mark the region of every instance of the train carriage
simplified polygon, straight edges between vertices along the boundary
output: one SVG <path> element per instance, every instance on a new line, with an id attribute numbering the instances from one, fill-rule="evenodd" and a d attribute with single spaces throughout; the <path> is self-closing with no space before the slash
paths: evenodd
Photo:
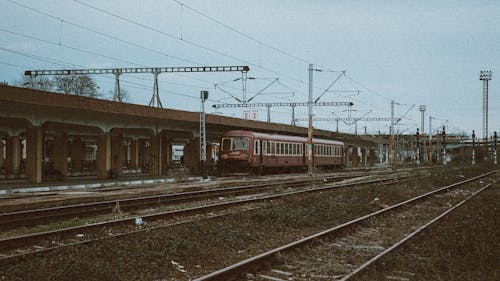
<path id="1" fill-rule="evenodd" d="M 299 170 L 304 169 L 307 165 L 307 138 L 293 136 L 268 134 L 248 131 L 229 131 L 223 135 L 221 141 L 219 162 L 218 164 L 219 172 L 223 174 L 229 172 L 256 172 L 290 170 Z M 313 141 L 314 148 L 313 157 L 314 165 L 318 167 L 340 167 L 344 165 L 344 145 L 342 142 L 315 138 Z"/>

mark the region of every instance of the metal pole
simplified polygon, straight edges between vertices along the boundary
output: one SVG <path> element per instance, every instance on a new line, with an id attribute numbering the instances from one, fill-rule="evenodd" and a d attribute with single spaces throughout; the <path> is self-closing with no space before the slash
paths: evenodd
<path id="1" fill-rule="evenodd" d="M 114 69 L 113 72 L 115 76 L 115 90 L 113 100 L 114 101 L 122 102 L 121 94 L 120 90 L 120 86 L 119 77 L 121 73 L 121 70 L 119 69 Z"/>
<path id="2" fill-rule="evenodd" d="M 206 162 L 207 158 L 206 141 L 206 130 L 205 109 L 205 101 L 208 97 L 208 91 L 201 91 L 200 94 L 201 102 L 200 123 L 200 155 L 202 174 L 202 178 L 205 179 L 207 178 L 207 171 Z"/>
<path id="3" fill-rule="evenodd" d="M 443 145 L 443 164 L 445 165 L 447 164 L 446 147 L 446 137 L 445 126 L 443 126 L 442 136 L 443 140 L 442 147 Z"/>
<path id="4" fill-rule="evenodd" d="M 474 129 L 472 132 L 472 165 L 475 165 L 476 164 L 475 157 L 475 139 L 476 137 Z"/>
<path id="5" fill-rule="evenodd" d="M 154 88 L 153 95 L 150 101 L 149 106 L 156 106 L 159 108 L 163 108 L 159 95 L 158 76 L 160 72 L 160 70 L 159 69 L 155 69 L 153 70 L 154 80 Z"/>
<path id="6" fill-rule="evenodd" d="M 293 105 L 291 106 L 292 110 L 292 118 L 291 125 L 295 126 L 296 125 L 295 120 L 295 105 Z"/>
<path id="7" fill-rule="evenodd" d="M 497 165 L 497 133 L 495 130 L 494 135 L 494 165 Z"/>
<path id="8" fill-rule="evenodd" d="M 432 141 L 432 116 L 429 116 L 429 161 L 431 164 L 432 166 L 433 160 Z"/>
<path id="9" fill-rule="evenodd" d="M 417 127 L 416 138 L 416 164 L 419 165 L 420 165 L 420 149 L 419 134 L 419 130 Z"/>
<path id="10" fill-rule="evenodd" d="M 270 111 L 271 105 L 268 104 L 266 105 L 267 109 L 267 123 L 270 123 L 271 122 L 271 118 Z"/>
<path id="11" fill-rule="evenodd" d="M 313 174 L 313 147 L 312 142 L 313 134 L 312 117 L 313 113 L 312 111 L 313 89 L 313 64 L 309 64 L 309 69 L 308 67 L 309 75 L 309 82 L 308 111 L 308 146 L 307 144 L 308 152 L 308 175 L 312 176 Z"/>

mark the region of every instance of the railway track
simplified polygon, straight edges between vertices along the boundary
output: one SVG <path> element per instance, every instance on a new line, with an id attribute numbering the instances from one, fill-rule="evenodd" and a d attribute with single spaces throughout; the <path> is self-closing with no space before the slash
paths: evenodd
<path id="1" fill-rule="evenodd" d="M 234 198 L 234 200 L 178 210 L 169 211 L 140 216 L 141 220 L 151 225 L 151 227 L 136 227 L 136 217 L 126 218 L 74 227 L 36 233 L 0 239 L 0 260 L 6 261 L 28 256 L 34 254 L 51 251 L 58 248 L 97 241 L 104 239 L 126 235 L 142 231 L 146 231 L 156 228 L 165 227 L 176 224 L 189 222 L 201 214 L 210 214 L 219 211 L 219 214 L 209 215 L 210 217 L 228 214 L 228 208 L 236 208 L 237 212 L 250 210 L 256 207 L 244 207 L 244 206 L 307 193 L 326 191 L 330 189 L 348 187 L 358 185 L 366 185 L 375 184 L 380 185 L 400 183 L 415 178 L 406 176 L 395 176 L 384 179 L 371 180 L 367 180 L 359 182 L 353 182 L 345 184 L 333 183 L 328 184 L 323 181 L 324 186 L 307 189 L 286 192 L 279 194 L 266 194 L 249 198 L 245 195 L 243 199 Z M 166 224 L 152 225 L 156 221 L 170 220 L 169 219 L 173 220 Z"/>
<path id="2" fill-rule="evenodd" d="M 110 200 L 53 207 L 10 212 L 0 214 L 0 229 L 7 230 L 24 226 L 33 226 L 48 223 L 67 218 L 79 218 L 97 215 L 119 213 L 137 210 L 141 208 L 156 207 L 167 204 L 197 201 L 230 196 L 246 195 L 285 187 L 297 188 L 313 184 L 324 184 L 356 177 L 375 175 L 386 175 L 387 172 L 376 174 L 364 172 L 355 174 L 338 176 L 329 176 L 313 179 L 278 180 L 271 182 L 230 187 L 175 193 L 136 197 L 132 198 Z"/>
<path id="3" fill-rule="evenodd" d="M 212 280 L 291 280 L 349 280 L 373 264 L 386 254 L 399 247 L 405 242 L 429 225 L 433 223 L 473 196 L 492 185 L 491 183 L 473 191 L 465 191 L 458 189 L 490 176 L 496 175 L 499 171 L 493 171 L 488 173 L 452 184 L 382 209 L 310 236 L 271 250 L 195 279 L 196 281 Z M 391 246 L 387 248 L 382 245 L 366 245 L 368 241 L 378 240 L 376 235 L 380 230 L 386 228 L 388 223 L 382 220 L 388 213 L 392 214 L 387 220 L 393 219 L 394 229 L 404 224 L 411 231 L 404 233 L 395 241 L 391 241 Z M 314 262 L 322 265 L 326 263 L 328 269 L 335 267 L 336 274 L 316 274 L 307 272 L 320 266 Z M 454 196 L 464 199 L 450 209 L 448 195 L 453 190 L 457 191 Z M 410 207 L 423 205 L 422 211 L 413 217 Z M 357 267 L 353 267 L 353 256 L 363 260 Z M 374 225 L 377 220 L 386 223 L 378 228 Z M 438 205 L 425 204 L 435 199 Z M 335 252 L 341 253 L 337 256 L 331 256 L 329 261 L 328 256 Z M 420 226 L 417 230 L 413 229 L 415 221 Z M 327 264 L 331 260 L 336 264 Z M 399 213 L 400 220 L 395 220 Z M 416 205 L 417 201 L 422 205 Z"/>

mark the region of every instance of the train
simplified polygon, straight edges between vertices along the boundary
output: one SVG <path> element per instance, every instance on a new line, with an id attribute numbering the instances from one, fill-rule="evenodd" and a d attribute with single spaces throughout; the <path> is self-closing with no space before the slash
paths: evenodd
<path id="1" fill-rule="evenodd" d="M 219 159 L 217 165 L 219 175 L 224 175 L 229 173 L 244 172 L 261 174 L 265 173 L 287 171 L 299 171 L 307 168 L 308 146 L 308 139 L 303 137 L 262 133 L 258 132 L 239 130 L 233 130 L 223 134 L 221 138 L 219 150 Z M 320 168 L 329 169 L 341 168 L 345 166 L 345 146 L 343 142 L 331 140 L 313 138 L 313 165 Z"/>

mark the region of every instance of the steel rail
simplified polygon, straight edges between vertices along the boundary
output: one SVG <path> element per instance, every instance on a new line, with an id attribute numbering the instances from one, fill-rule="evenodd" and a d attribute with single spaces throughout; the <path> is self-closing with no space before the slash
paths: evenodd
<path id="1" fill-rule="evenodd" d="M 476 191 L 469 196 L 453 207 L 444 212 L 416 230 L 410 234 L 409 234 L 404 238 L 363 264 L 347 275 L 343 277 L 340 281 L 348 280 L 356 275 L 360 274 L 361 272 L 366 270 L 370 266 L 372 265 L 386 255 L 396 249 L 415 236 L 420 233 L 428 227 L 438 221 L 463 204 L 481 192 L 494 185 L 491 183 Z"/>
<path id="2" fill-rule="evenodd" d="M 49 222 L 61 218 L 77 216 L 84 216 L 109 213 L 119 205 L 120 210 L 132 210 L 143 206 L 156 205 L 175 202 L 181 202 L 204 199 L 208 199 L 224 195 L 230 195 L 245 194 L 251 191 L 259 191 L 267 189 L 278 188 L 284 185 L 288 185 L 299 186 L 313 183 L 324 183 L 353 177 L 353 175 L 344 175 L 342 176 L 333 176 L 317 179 L 304 179 L 284 181 L 280 180 L 275 182 L 241 186 L 220 188 L 176 193 L 155 195 L 87 203 L 28 210 L 19 211 L 0 214 L 0 228 L 5 230 L 21 226 L 30 226 L 44 222 Z M 355 176 L 361 176 L 368 175 L 367 173 L 360 173 Z"/>
<path id="3" fill-rule="evenodd" d="M 330 185 L 312 189 L 288 192 L 283 194 L 278 194 L 255 198 L 250 198 L 227 202 L 218 203 L 178 210 L 168 211 L 147 215 L 141 215 L 142 220 L 147 222 L 198 213 L 205 213 L 209 210 L 221 209 L 251 203 L 258 203 L 291 196 L 309 193 L 325 191 L 329 189 L 342 188 L 358 185 L 377 184 L 392 184 L 399 183 L 398 179 L 408 179 L 408 176 L 403 176 L 399 178 L 391 178 L 379 180 L 373 180 L 361 182 L 356 182 L 339 185 Z M 59 241 L 71 237 L 75 234 L 96 229 L 101 229 L 108 228 L 120 225 L 134 225 L 135 217 L 130 217 L 111 221 L 94 223 L 85 225 L 36 233 L 0 239 L 0 250 L 5 251 L 10 250 L 29 245 L 33 245 L 50 238 L 55 238 Z M 10 255 L 6 257 L 1 257 L 0 260 L 6 260 L 12 258 Z M 143 229 L 147 231 L 148 227 Z M 90 242 L 94 240 L 86 240 Z"/>
<path id="4" fill-rule="evenodd" d="M 358 224 L 368 219 L 387 212 L 391 211 L 429 196 L 476 180 L 489 176 L 498 172 L 498 169 L 475 177 L 452 184 L 427 193 L 415 197 L 393 205 L 386 208 L 366 215 L 315 234 L 293 242 L 279 247 L 250 258 L 195 279 L 193 281 L 218 280 L 231 280 L 228 276 L 233 276 L 247 268 L 250 268 L 263 261 L 274 256 L 279 253 L 291 250 L 303 245 L 332 234 L 336 232 Z"/>

